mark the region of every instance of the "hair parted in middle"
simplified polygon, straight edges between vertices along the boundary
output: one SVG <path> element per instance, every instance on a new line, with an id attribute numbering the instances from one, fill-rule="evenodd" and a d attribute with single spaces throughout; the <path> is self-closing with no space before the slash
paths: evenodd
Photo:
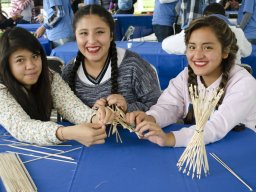
<path id="1" fill-rule="evenodd" d="M 218 103 L 216 108 L 218 108 L 222 101 L 225 95 L 225 88 L 228 82 L 230 69 L 232 68 L 235 63 L 236 54 L 238 50 L 237 41 L 235 35 L 225 21 L 215 16 L 206 16 L 194 20 L 190 23 L 189 27 L 185 29 L 185 42 L 186 46 L 188 45 L 191 35 L 194 31 L 198 29 L 207 27 L 211 29 L 212 31 L 216 36 L 221 45 L 222 51 L 228 53 L 228 57 L 226 59 L 222 59 L 221 64 L 222 73 L 222 77 L 221 82 L 219 86 L 219 89 L 224 89 L 224 93 Z M 191 67 L 188 65 L 188 71 L 189 75 L 188 80 L 188 88 L 191 84 L 193 85 L 197 85 L 197 80 L 196 75 L 193 71 Z M 191 118 L 188 118 L 188 116 L 192 117 L 193 115 L 189 114 L 193 111 L 193 107 L 192 106 L 185 120 L 186 123 L 192 123 L 195 121 Z"/>
<path id="2" fill-rule="evenodd" d="M 112 82 L 111 93 L 113 94 L 117 94 L 118 92 L 118 84 L 117 80 L 118 76 L 117 53 L 115 41 L 115 37 L 114 33 L 115 27 L 115 23 L 112 16 L 110 12 L 108 12 L 105 8 L 101 6 L 96 4 L 91 4 L 93 5 L 88 5 L 81 8 L 77 11 L 74 17 L 73 24 L 73 30 L 75 33 L 77 23 L 84 17 L 88 15 L 95 15 L 101 18 L 108 26 L 110 30 L 110 33 L 112 37 L 112 41 L 111 41 L 109 50 L 109 54 L 111 61 L 111 84 Z M 75 77 L 78 69 L 81 63 L 84 59 L 85 58 L 83 54 L 79 51 L 78 52 L 75 61 L 73 69 L 70 76 L 70 79 L 68 79 L 68 83 L 72 90 L 75 92 Z"/>

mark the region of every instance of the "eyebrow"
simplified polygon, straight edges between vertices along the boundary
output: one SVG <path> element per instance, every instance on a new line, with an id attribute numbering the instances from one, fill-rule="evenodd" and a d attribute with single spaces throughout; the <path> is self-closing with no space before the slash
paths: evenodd
<path id="1" fill-rule="evenodd" d="M 93 28 L 93 30 L 105 29 L 107 28 L 101 27 L 96 27 L 98 28 Z M 82 28 L 78 30 L 81 31 L 86 30 L 87 32 L 88 28 Z"/>
<path id="2" fill-rule="evenodd" d="M 214 42 L 206 42 L 202 43 L 203 45 L 208 44 L 214 44 Z M 187 43 L 190 44 L 197 44 L 193 42 L 192 42 Z"/>
<path id="3" fill-rule="evenodd" d="M 15 59 L 19 58 L 23 58 L 25 56 L 21 55 L 18 55 L 14 57 Z"/>

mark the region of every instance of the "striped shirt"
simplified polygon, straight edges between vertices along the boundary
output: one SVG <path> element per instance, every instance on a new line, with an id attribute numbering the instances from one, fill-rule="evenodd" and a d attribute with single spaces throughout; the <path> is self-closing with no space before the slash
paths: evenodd
<path id="1" fill-rule="evenodd" d="M 150 65 L 135 53 L 128 50 L 117 48 L 118 58 L 118 93 L 125 97 L 128 107 L 128 111 L 140 110 L 145 111 L 149 109 L 152 105 L 156 103 L 158 98 L 160 95 L 160 90 L 158 82 L 157 77 Z M 111 81 L 110 76 L 111 66 L 110 64 L 104 76 L 99 84 L 93 84 L 87 80 L 85 75 L 81 73 L 79 68 L 75 79 L 76 93 L 79 98 L 88 106 L 93 106 L 96 101 L 101 98 L 105 98 L 111 94 Z M 74 65 L 73 66 L 73 62 L 65 66 L 64 70 L 62 75 L 64 80 L 68 82 L 69 77 Z"/>

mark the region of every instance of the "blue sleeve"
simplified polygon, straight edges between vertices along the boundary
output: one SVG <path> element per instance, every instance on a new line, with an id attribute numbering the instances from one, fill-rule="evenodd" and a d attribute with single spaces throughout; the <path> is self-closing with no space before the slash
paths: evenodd
<path id="1" fill-rule="evenodd" d="M 47 19 L 47 22 L 44 23 L 44 27 L 47 29 L 52 29 L 64 16 L 65 15 L 64 8 L 62 5 L 56 5 L 53 7 L 51 7 L 52 11 L 52 15 L 51 13 Z"/>
<path id="2" fill-rule="evenodd" d="M 93 4 L 99 4 L 98 1 L 99 0 L 84 0 L 84 4 L 86 5 Z"/>
<path id="3" fill-rule="evenodd" d="M 55 5 L 59 6 L 57 5 L 63 6 L 62 0 L 49 0 L 49 6 L 52 7 L 57 6 Z"/>
<path id="4" fill-rule="evenodd" d="M 242 11 L 244 12 L 242 13 L 248 12 L 252 14 L 253 12 L 255 1 L 253 0 L 245 0 L 244 2 L 244 6 Z"/>

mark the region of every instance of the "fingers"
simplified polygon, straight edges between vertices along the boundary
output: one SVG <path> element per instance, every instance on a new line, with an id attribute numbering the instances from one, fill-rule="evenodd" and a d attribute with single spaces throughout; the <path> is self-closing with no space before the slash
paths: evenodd
<path id="1" fill-rule="evenodd" d="M 93 129 L 93 136 L 95 136 L 102 135 L 102 134 L 106 133 L 106 129 L 105 125 L 97 124 L 91 124 L 91 126 Z"/>
<path id="2" fill-rule="evenodd" d="M 115 114 L 109 109 L 105 107 L 100 106 L 98 110 L 97 111 L 97 115 L 99 120 L 102 124 L 106 124 L 113 121 L 115 117 Z"/>
<path id="3" fill-rule="evenodd" d="M 88 147 L 95 144 L 100 144 L 105 143 L 105 138 L 107 137 L 106 130 L 105 126 L 98 124 L 89 123 L 84 125 L 87 126 L 82 129 L 86 132 L 84 132 L 85 135 L 80 134 L 81 138 L 80 137 L 79 142 L 83 144 Z"/>
<path id="4" fill-rule="evenodd" d="M 136 125 L 139 124 L 144 121 L 147 115 L 145 115 L 147 114 L 141 111 L 140 111 L 136 114 L 135 118 L 136 122 L 135 121 Z"/>
<path id="5" fill-rule="evenodd" d="M 156 123 L 148 121 L 144 121 L 138 124 L 137 125 L 135 129 L 135 131 L 139 133 L 141 135 L 146 135 L 147 133 L 147 132 L 160 130 L 161 128 Z"/>
<path id="6" fill-rule="evenodd" d="M 105 139 L 101 139 L 103 140 L 98 140 L 93 143 L 95 144 L 104 144 L 105 143 Z"/>
<path id="7" fill-rule="evenodd" d="M 152 136 L 160 136 L 161 135 L 159 130 L 152 130 L 154 131 L 150 131 L 144 134 L 143 137 L 145 139 L 147 139 Z"/>
<path id="8" fill-rule="evenodd" d="M 124 111 L 127 111 L 127 103 L 125 99 L 122 95 L 118 94 L 113 94 L 109 96 L 108 95 L 107 99 L 106 99 L 109 106 L 114 105 L 116 105 Z"/>
<path id="9" fill-rule="evenodd" d="M 126 121 L 130 123 L 131 124 L 135 124 L 133 125 L 137 124 L 136 125 L 140 123 L 145 120 L 146 116 L 147 116 L 144 112 L 140 111 L 133 111 L 135 112 L 127 113 L 126 116 Z"/>
<path id="10" fill-rule="evenodd" d="M 97 109 L 101 106 L 106 106 L 107 104 L 107 100 L 104 98 L 100 98 L 102 99 L 97 100 L 93 106 L 92 108 L 95 109 Z"/>
<path id="11" fill-rule="evenodd" d="M 101 106 L 108 106 L 115 105 L 122 109 L 123 111 L 127 111 L 127 104 L 125 99 L 122 95 L 118 94 L 113 94 L 109 96 L 105 99 L 106 98 L 102 98 L 96 101 L 93 107 L 93 109 L 96 109 L 100 107 Z"/>
<path id="12" fill-rule="evenodd" d="M 137 123 L 135 123 L 136 121 L 136 112 L 132 112 L 130 113 L 126 113 L 125 119 L 127 123 L 134 125 Z"/>

